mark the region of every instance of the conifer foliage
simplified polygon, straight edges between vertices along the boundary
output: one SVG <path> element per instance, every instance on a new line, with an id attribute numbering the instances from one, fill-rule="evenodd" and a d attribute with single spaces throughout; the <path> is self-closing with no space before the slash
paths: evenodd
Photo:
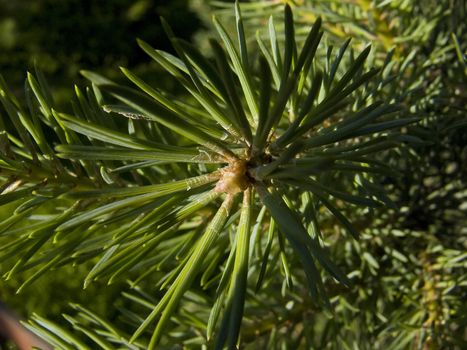
<path id="1" fill-rule="evenodd" d="M 318 15 L 310 25 L 296 25 L 290 5 L 283 6 L 282 22 L 270 18 L 267 30 L 251 38 L 238 3 L 234 6 L 235 33 L 230 33 L 221 19 L 212 19 L 218 37 L 209 41 L 211 55 L 206 55 L 194 45 L 176 37 L 167 22 L 162 23 L 177 55 L 155 49 L 141 40 L 137 44 L 186 91 L 178 96 L 124 68 L 120 69 L 129 82 L 124 86 L 90 71 L 82 72 L 91 84 L 84 89 L 76 87 L 71 113 L 57 110 L 42 72 L 28 73 L 23 104 L 0 79 L 0 101 L 3 107 L 0 122 L 0 204 L 7 214 L 0 224 L 0 265 L 6 279 L 28 274 L 18 291 L 31 288 L 34 282 L 71 264 L 88 266 L 83 285 L 126 282 L 118 320 L 95 314 L 90 305 L 73 304 L 68 327 L 34 314 L 29 324 L 32 330 L 58 348 L 70 349 L 117 348 L 144 349 L 203 348 L 343 348 L 353 346 L 389 345 L 394 349 L 410 344 L 434 342 L 443 310 L 456 310 L 457 298 L 439 304 L 437 284 L 448 264 L 453 274 L 463 268 L 459 242 L 452 245 L 450 256 L 434 264 L 430 251 L 417 257 L 426 262 L 421 273 L 427 277 L 422 288 L 430 318 L 412 311 L 413 319 L 407 319 L 410 307 L 404 308 L 394 285 L 405 270 L 410 280 L 410 258 L 400 252 L 394 235 L 407 242 L 417 239 L 419 230 L 396 229 L 397 208 L 405 205 L 398 194 L 401 172 L 413 166 L 414 151 L 430 147 L 422 131 L 427 125 L 426 93 L 421 93 L 413 55 L 393 60 L 394 54 L 346 41 L 333 51 L 323 30 L 327 25 Z M 387 317 L 394 317 L 398 324 L 424 322 L 426 333 L 391 328 Z M 453 322 L 451 331 L 456 332 L 460 323 Z M 450 109 L 450 118 L 461 119 Z M 386 299 L 379 296 L 386 289 Z"/>

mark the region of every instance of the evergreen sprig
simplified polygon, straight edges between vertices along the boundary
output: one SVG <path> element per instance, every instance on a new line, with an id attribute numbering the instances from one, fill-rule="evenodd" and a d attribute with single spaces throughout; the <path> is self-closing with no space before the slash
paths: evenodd
<path id="1" fill-rule="evenodd" d="M 209 316 L 193 321 L 192 326 L 206 331 L 205 341 L 217 348 L 235 348 L 239 343 L 245 300 L 249 294 L 248 281 L 255 280 L 256 290 L 260 291 L 271 260 L 268 255 L 273 251 L 279 254 L 286 284 L 290 288 L 294 279 L 304 279 L 314 302 L 332 310 L 333 304 L 326 287 L 330 275 L 345 286 L 352 285 L 352 277 L 329 257 L 327 239 L 320 232 L 322 206 L 356 240 L 360 234 L 344 213 L 350 204 L 373 210 L 384 205 L 394 206 L 391 199 L 372 182 L 374 176 L 396 172 L 371 156 L 409 142 L 419 142 L 418 138 L 394 131 L 420 120 L 405 107 L 402 96 L 390 97 L 390 86 L 397 78 L 397 66 L 388 59 L 382 69 L 365 68 L 370 46 L 356 56 L 346 42 L 333 60 L 323 61 L 315 54 L 322 43 L 321 18 L 315 21 L 302 46 L 297 45 L 292 10 L 287 4 L 284 9 L 284 46 L 277 42 L 274 22 L 270 22 L 269 46 L 258 36 L 260 56 L 255 58 L 246 42 L 241 11 L 236 4 L 236 41 L 215 17 L 214 24 L 221 40 L 210 40 L 214 59 L 207 58 L 194 46 L 177 38 L 165 21 L 164 26 L 178 56 L 151 48 L 149 44 L 139 41 L 141 48 L 186 90 L 186 97 L 173 96 L 161 86 L 152 86 L 126 68 L 122 73 L 134 84 L 130 87 L 120 85 L 94 73 L 82 72 L 93 84 L 83 91 L 77 87 L 71 114 L 57 111 L 46 83 L 40 72 L 28 75 L 25 91 L 25 108 L 0 80 L 0 100 L 7 115 L 1 119 L 0 155 L 1 205 L 7 208 L 9 215 L 0 225 L 0 262 L 9 265 L 6 278 L 30 269 L 35 271 L 20 287 L 20 291 L 51 270 L 66 264 L 94 263 L 83 285 L 99 280 L 111 282 L 130 277 L 133 289 L 151 274 L 159 276 L 162 296 L 148 307 L 147 317 L 140 319 L 133 335 L 123 335 L 84 309 L 80 311 L 85 319 L 103 326 L 104 330 L 97 332 L 68 317 L 73 326 L 103 348 L 112 348 L 113 341 L 129 347 L 154 349 L 165 336 L 164 329 L 184 315 L 178 308 L 196 284 L 210 291 L 214 302 Z M 33 320 L 39 333 L 59 348 L 86 347 L 80 340 L 37 316 Z M 260 237 L 267 233 L 266 246 Z"/>

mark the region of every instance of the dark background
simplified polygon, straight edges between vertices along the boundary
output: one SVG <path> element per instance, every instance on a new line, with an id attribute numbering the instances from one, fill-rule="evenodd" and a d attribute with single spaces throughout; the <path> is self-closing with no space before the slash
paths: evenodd
<path id="1" fill-rule="evenodd" d="M 84 79 L 79 76 L 80 69 L 90 69 L 117 80 L 120 75 L 118 67 L 123 66 L 131 68 L 145 74 L 146 78 L 157 77 L 159 72 L 144 52 L 138 47 L 135 38 L 141 38 L 156 48 L 171 51 L 171 46 L 160 24 L 160 16 L 164 17 L 171 25 L 176 35 L 191 40 L 196 32 L 202 28 L 201 20 L 186 0 L 163 1 L 151 0 L 27 0 L 0 0 L 0 72 L 9 84 L 20 94 L 27 70 L 33 70 L 35 65 L 44 72 L 52 87 L 60 105 L 64 105 L 71 95 L 73 83 L 84 84 Z"/>

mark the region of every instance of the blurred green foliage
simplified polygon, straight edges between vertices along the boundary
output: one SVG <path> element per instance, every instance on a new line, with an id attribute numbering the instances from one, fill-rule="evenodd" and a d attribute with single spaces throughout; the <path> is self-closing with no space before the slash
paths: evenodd
<path id="1" fill-rule="evenodd" d="M 137 47 L 135 38 L 138 37 L 150 43 L 157 48 L 167 51 L 171 50 L 170 44 L 161 27 L 160 16 L 166 18 L 172 25 L 179 36 L 189 40 L 202 24 L 197 15 L 191 10 L 187 0 L 164 1 L 152 0 L 123 0 L 103 1 L 81 0 L 22 0 L 18 1 L 0 0 L 0 65 L 3 77 L 20 91 L 26 70 L 31 70 L 35 65 L 49 77 L 60 104 L 65 105 L 71 96 L 71 86 L 82 81 L 78 72 L 83 69 L 91 69 L 113 77 L 118 74 L 118 66 L 136 67 L 148 74 L 156 75 L 155 67 L 145 65 L 148 60 L 146 55 Z"/>

